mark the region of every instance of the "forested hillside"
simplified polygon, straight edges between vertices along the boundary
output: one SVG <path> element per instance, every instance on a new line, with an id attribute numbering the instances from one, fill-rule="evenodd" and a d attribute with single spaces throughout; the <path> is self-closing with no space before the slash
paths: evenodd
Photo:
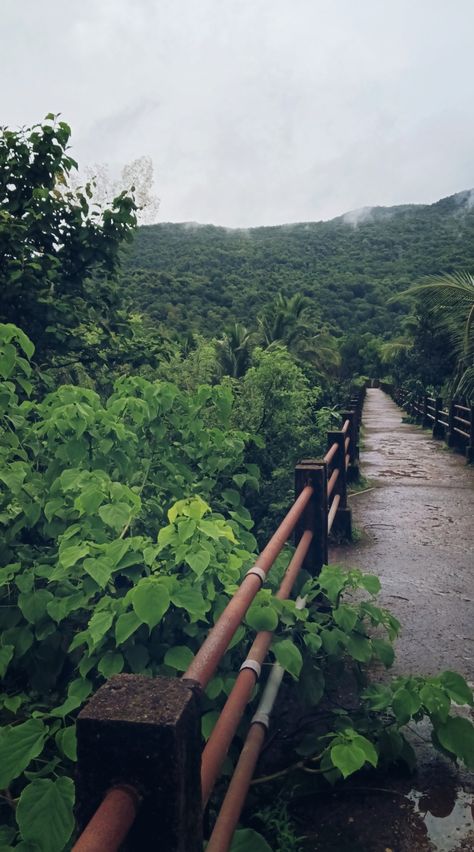
<path id="1" fill-rule="evenodd" d="M 312 317 L 335 330 L 365 332 L 390 337 L 399 331 L 401 317 L 407 314 L 407 301 L 388 302 L 389 298 L 425 276 L 472 268 L 474 264 L 474 208 L 471 204 L 471 191 L 465 191 L 441 200 L 434 204 L 365 209 L 341 216 L 331 221 L 235 230 L 191 223 L 155 225 L 139 229 L 124 268 L 122 283 L 134 305 L 149 316 L 180 331 L 196 330 L 214 334 L 228 324 L 240 320 L 250 324 L 258 312 L 282 290 L 288 294 L 302 292 L 311 299 Z"/>

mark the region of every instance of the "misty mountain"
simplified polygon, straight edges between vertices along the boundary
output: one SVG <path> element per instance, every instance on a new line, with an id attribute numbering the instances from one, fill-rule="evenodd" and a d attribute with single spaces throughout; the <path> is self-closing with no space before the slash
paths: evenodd
<path id="1" fill-rule="evenodd" d="M 315 324 L 324 324 L 336 332 L 369 332 L 389 337 L 396 333 L 409 308 L 406 300 L 387 301 L 426 276 L 474 268 L 474 190 L 466 190 L 429 205 L 411 205 L 365 208 L 347 213 L 332 220 L 245 229 L 232 229 L 194 223 L 166 223 L 140 228 L 125 260 L 122 284 L 132 307 L 156 322 L 163 322 L 180 331 L 191 329 L 214 334 L 236 319 L 253 326 L 257 313 L 281 290 L 289 294 L 301 290 L 311 301 L 311 311 Z"/>

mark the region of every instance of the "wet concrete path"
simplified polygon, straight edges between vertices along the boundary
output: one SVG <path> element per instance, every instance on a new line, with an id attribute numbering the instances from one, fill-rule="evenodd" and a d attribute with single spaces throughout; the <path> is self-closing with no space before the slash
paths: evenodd
<path id="1" fill-rule="evenodd" d="M 447 450 L 443 442 L 433 440 L 430 432 L 402 422 L 403 411 L 381 390 L 369 388 L 364 406 L 361 457 L 361 470 L 374 490 L 354 495 L 349 499 L 355 525 L 362 533 L 361 541 L 350 547 L 333 549 L 330 559 L 360 567 L 377 574 L 382 582 L 381 600 L 401 621 L 403 629 L 397 644 L 397 669 L 403 674 L 431 674 L 443 668 L 455 669 L 474 682 L 474 468 L 466 465 L 464 458 Z"/>
<path id="2" fill-rule="evenodd" d="M 471 684 L 474 680 L 474 469 L 467 466 L 462 456 L 446 451 L 442 442 L 434 441 L 429 432 L 402 422 L 403 411 L 382 391 L 372 388 L 367 394 L 363 417 L 364 432 L 361 453 L 362 474 L 369 480 L 366 493 L 354 494 L 350 499 L 354 523 L 362 535 L 355 545 L 333 548 L 329 560 L 378 574 L 383 585 L 380 600 L 402 622 L 402 633 L 396 644 L 395 674 L 432 674 L 445 669 L 459 670 Z M 314 826 L 309 832 L 307 817 L 301 825 L 306 838 L 302 849 L 329 852 L 468 852 L 474 852 L 474 780 L 471 774 L 460 771 L 431 747 L 429 729 L 420 729 L 413 741 L 417 748 L 419 766 L 413 778 L 393 771 L 383 778 L 354 779 L 354 787 L 314 798 Z"/>

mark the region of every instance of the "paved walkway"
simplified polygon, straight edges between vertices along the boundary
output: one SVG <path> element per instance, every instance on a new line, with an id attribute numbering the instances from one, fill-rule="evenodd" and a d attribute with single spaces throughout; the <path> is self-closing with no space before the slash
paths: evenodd
<path id="1" fill-rule="evenodd" d="M 402 621 L 402 632 L 397 644 L 397 670 L 404 673 L 432 673 L 444 668 L 452 668 L 462 673 L 469 681 L 474 681 L 474 469 L 466 464 L 464 458 L 447 450 L 443 442 L 432 440 L 430 432 L 402 422 L 403 411 L 381 390 L 369 389 L 364 407 L 361 458 L 362 472 L 374 489 L 350 498 L 354 524 L 362 533 L 361 541 L 350 547 L 335 548 L 331 554 L 331 562 L 339 561 L 378 574 L 382 583 L 381 601 Z"/>
<path id="2" fill-rule="evenodd" d="M 382 583 L 381 603 L 389 608 L 402 623 L 402 633 L 396 644 L 397 656 L 393 674 L 430 674 L 445 669 L 455 669 L 474 682 L 474 469 L 467 466 L 463 457 L 447 451 L 442 442 L 433 441 L 429 432 L 402 422 L 403 412 L 381 390 L 368 390 L 363 419 L 362 471 L 371 490 L 350 497 L 354 523 L 363 535 L 357 544 L 332 549 L 330 560 L 378 574 Z M 421 726 L 413 740 L 418 754 L 418 770 L 412 778 L 390 769 L 385 777 L 369 775 L 331 793 L 314 795 L 314 818 L 303 813 L 304 852 L 445 852 L 474 852 L 474 781 L 472 773 L 461 771 L 431 747 L 429 725 Z"/>

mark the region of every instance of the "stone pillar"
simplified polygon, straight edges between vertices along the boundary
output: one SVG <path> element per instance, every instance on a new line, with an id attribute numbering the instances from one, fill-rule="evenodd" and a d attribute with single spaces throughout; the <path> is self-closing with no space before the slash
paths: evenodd
<path id="1" fill-rule="evenodd" d="M 345 441 L 346 435 L 341 431 L 330 431 L 328 434 L 328 447 L 335 443 L 339 444 L 333 467 L 339 468 L 339 474 L 333 494 L 340 494 L 340 500 L 339 504 L 332 527 L 332 532 L 341 536 L 345 539 L 351 540 L 352 536 L 352 518 L 351 511 L 347 505 L 347 475 L 345 463 Z"/>
<path id="2" fill-rule="evenodd" d="M 147 852 L 151 849 L 162 849 L 168 852 L 202 852 L 202 824 L 200 775 L 201 741 L 199 704 L 195 684 L 177 678 L 149 677 L 139 675 L 121 674 L 113 677 L 95 693 L 79 715 L 77 725 L 78 752 L 76 816 L 80 832 L 84 829 L 110 789 L 119 784 L 134 788 L 141 800 L 137 816 L 121 849 L 128 852 Z"/>
<path id="3" fill-rule="evenodd" d="M 319 574 L 323 565 L 328 563 L 327 505 L 327 486 L 326 467 L 324 463 L 309 459 L 304 459 L 295 466 L 295 500 L 307 484 L 311 484 L 314 489 L 314 493 L 295 529 L 295 546 L 299 543 L 303 533 L 306 529 L 312 530 L 314 535 L 303 566 L 311 575 L 315 576 Z"/>

